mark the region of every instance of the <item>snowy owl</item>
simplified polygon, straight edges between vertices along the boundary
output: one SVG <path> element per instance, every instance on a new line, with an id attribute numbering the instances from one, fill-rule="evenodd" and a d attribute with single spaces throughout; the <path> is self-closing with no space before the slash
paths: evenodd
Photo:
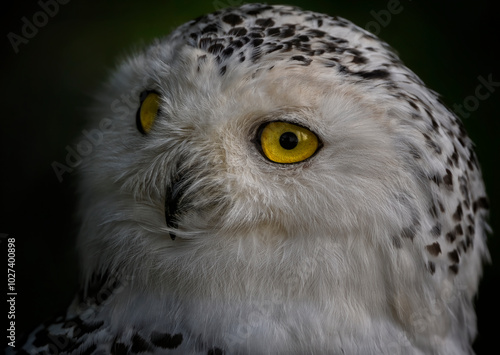
<path id="1" fill-rule="evenodd" d="M 406 68 L 386 43 L 346 20 L 287 6 L 249 5 L 223 10 L 192 20 L 123 63 L 98 95 L 93 125 L 85 135 L 95 146 L 81 164 L 79 245 L 83 287 L 64 315 L 42 325 L 28 335 L 20 353 L 124 354 L 128 353 L 223 354 L 470 354 L 476 333 L 476 319 L 473 304 L 484 261 L 488 259 L 486 241 L 488 203 L 473 145 L 459 120 L 413 72 Z"/>

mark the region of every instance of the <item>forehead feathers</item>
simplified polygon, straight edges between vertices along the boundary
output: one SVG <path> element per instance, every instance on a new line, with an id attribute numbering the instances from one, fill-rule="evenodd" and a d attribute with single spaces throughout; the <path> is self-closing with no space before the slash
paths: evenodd
<path id="1" fill-rule="evenodd" d="M 324 68 L 330 68 L 341 74 L 359 79 L 387 79 L 391 66 L 401 66 L 399 61 L 386 45 L 371 34 L 363 30 L 344 19 L 301 10 L 290 6 L 269 6 L 258 4 L 246 4 L 239 8 L 222 10 L 196 19 L 180 27 L 157 46 L 162 47 L 168 46 L 169 55 L 175 57 L 181 48 L 187 46 L 201 50 L 198 59 L 201 65 L 209 56 L 216 60 L 219 75 L 223 76 L 229 71 L 242 67 L 258 69 L 275 65 L 278 61 L 286 62 L 289 66 L 319 64 Z"/>

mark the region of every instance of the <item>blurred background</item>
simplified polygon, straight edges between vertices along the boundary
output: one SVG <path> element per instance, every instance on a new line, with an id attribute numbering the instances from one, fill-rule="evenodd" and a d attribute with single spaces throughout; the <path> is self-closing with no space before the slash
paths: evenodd
<path id="1" fill-rule="evenodd" d="M 67 306 L 78 287 L 78 265 L 74 246 L 77 224 L 74 218 L 76 173 L 64 173 L 60 182 L 51 165 L 55 162 L 65 163 L 67 147 L 74 145 L 85 126 L 86 109 L 91 103 L 93 94 L 121 58 L 135 48 L 167 34 L 177 26 L 200 15 L 225 7 L 243 4 L 242 0 L 123 1 L 41 0 L 2 3 L 1 26 L 1 122 L 1 191 L 0 236 L 16 237 L 16 327 L 18 336 Z M 491 0 L 426 2 L 406 0 L 395 0 L 373 1 L 289 0 L 267 2 L 294 4 L 306 9 L 344 17 L 373 32 L 395 48 L 404 62 L 426 82 L 429 87 L 440 93 L 448 106 L 467 105 L 460 115 L 471 137 L 476 144 L 491 204 L 491 224 L 494 231 L 500 231 L 499 194 L 500 171 L 498 166 L 500 122 L 499 117 L 500 84 L 492 87 L 488 99 L 474 98 L 481 79 L 500 82 L 497 50 L 499 45 L 498 16 Z M 493 263 L 486 267 L 477 302 L 479 335 L 474 346 L 478 354 L 490 354 L 497 339 L 499 308 L 499 240 L 491 234 L 489 242 Z M 1 260 L 7 260 L 3 237 L 2 253 Z"/>

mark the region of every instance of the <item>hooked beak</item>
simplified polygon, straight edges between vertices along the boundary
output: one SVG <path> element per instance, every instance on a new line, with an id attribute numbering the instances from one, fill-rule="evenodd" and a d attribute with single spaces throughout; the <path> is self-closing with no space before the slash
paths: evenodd
<path id="1" fill-rule="evenodd" d="M 169 187 L 167 187 L 165 202 L 165 218 L 167 227 L 174 228 L 178 228 L 178 216 L 179 204 L 185 190 L 182 177 L 177 177 Z M 172 240 L 175 240 L 177 234 L 170 232 L 170 236 Z"/>

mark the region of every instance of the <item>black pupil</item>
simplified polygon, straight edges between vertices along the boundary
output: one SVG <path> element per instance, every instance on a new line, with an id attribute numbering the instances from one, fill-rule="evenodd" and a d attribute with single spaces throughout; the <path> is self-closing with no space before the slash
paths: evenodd
<path id="1" fill-rule="evenodd" d="M 298 144 L 298 138 L 294 133 L 290 132 L 284 132 L 280 137 L 280 138 L 279 142 L 282 148 L 289 150 L 294 149 Z"/>

